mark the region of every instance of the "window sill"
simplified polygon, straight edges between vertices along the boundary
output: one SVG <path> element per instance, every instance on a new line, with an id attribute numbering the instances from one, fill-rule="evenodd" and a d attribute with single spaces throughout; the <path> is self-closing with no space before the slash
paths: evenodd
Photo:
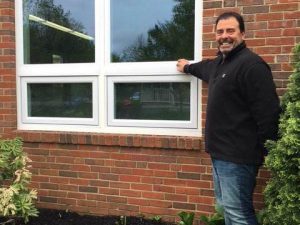
<path id="1" fill-rule="evenodd" d="M 186 150 L 201 150 L 203 141 L 202 137 L 196 137 L 168 136 L 143 135 L 119 134 L 108 134 L 94 133 L 72 132 L 29 131 L 21 130 L 16 130 L 16 136 L 21 137 L 24 142 L 37 143 L 54 143 L 63 144 L 86 145 L 113 146 L 127 147 L 148 148 L 154 148 Z"/>

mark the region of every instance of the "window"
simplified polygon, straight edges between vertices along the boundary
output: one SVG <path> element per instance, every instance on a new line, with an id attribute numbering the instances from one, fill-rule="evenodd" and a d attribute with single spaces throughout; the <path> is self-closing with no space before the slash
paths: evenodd
<path id="1" fill-rule="evenodd" d="M 17 42 L 18 115 L 19 129 L 60 130 L 102 132 L 193 135 L 199 135 L 201 130 L 200 121 L 200 83 L 195 77 L 178 74 L 175 65 L 178 58 L 185 58 L 191 61 L 199 60 L 201 46 L 200 34 L 202 1 L 190 0 L 163 0 L 94 0 L 16 0 Z"/>
<path id="2" fill-rule="evenodd" d="M 22 123 L 43 124 L 77 124 L 98 125 L 98 109 L 97 94 L 98 86 L 97 77 L 90 77 L 86 76 L 75 79 L 71 77 L 25 77 L 21 79 L 22 107 Z"/>

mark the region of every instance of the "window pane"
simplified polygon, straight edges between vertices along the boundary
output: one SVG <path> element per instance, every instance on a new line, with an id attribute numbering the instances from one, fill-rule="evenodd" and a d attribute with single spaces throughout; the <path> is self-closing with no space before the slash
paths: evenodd
<path id="1" fill-rule="evenodd" d="M 92 83 L 32 83 L 27 85 L 28 93 L 28 117 L 56 117 L 79 118 L 92 118 Z"/>
<path id="2" fill-rule="evenodd" d="M 111 0 L 111 62 L 132 62 L 155 61 L 173 61 L 179 58 L 194 59 L 194 22 L 195 0 Z"/>
<path id="3" fill-rule="evenodd" d="M 58 63 L 70 63 L 91 62 L 95 62 L 95 45 L 94 41 L 95 31 L 94 0 L 89 0 L 25 0 L 23 9 L 24 43 L 24 63 L 29 64 Z"/>
<path id="4" fill-rule="evenodd" d="M 190 83 L 186 82 L 174 83 L 115 83 L 114 87 L 115 95 L 115 119 L 133 119 L 156 120 L 190 120 Z"/>

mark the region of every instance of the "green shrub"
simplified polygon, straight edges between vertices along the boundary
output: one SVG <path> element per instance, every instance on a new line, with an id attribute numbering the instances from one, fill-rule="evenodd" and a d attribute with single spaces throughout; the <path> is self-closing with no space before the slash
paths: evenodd
<path id="1" fill-rule="evenodd" d="M 25 222 L 28 222 L 30 216 L 37 216 L 38 212 L 34 205 L 34 201 L 37 197 L 37 193 L 35 190 L 31 190 L 27 187 L 30 183 L 32 174 L 28 169 L 29 166 L 26 164 L 31 161 L 27 156 L 22 149 L 22 142 L 20 138 L 16 138 L 11 140 L 0 140 L 0 180 L 1 184 L 0 191 L 0 216 L 9 217 L 19 217 L 23 218 Z"/>
<path id="2" fill-rule="evenodd" d="M 190 212 L 180 211 L 182 212 L 178 213 L 178 215 L 181 219 L 181 221 L 179 221 L 179 225 L 193 225 L 194 217 L 195 214 L 193 212 L 189 213 Z"/>
<path id="3" fill-rule="evenodd" d="M 263 224 L 268 225 L 293 225 L 300 224 L 300 142 L 300 45 L 298 44 L 294 49 L 294 71 L 290 77 L 287 91 L 282 98 L 281 104 L 283 111 L 280 118 L 279 131 L 279 139 L 276 141 L 268 141 L 266 145 L 269 150 L 269 154 L 266 158 L 266 166 L 271 172 L 272 176 L 264 191 L 266 206 L 263 219 Z"/>
<path id="4" fill-rule="evenodd" d="M 204 222 L 205 225 L 225 225 L 224 212 L 223 208 L 221 206 L 217 205 L 215 205 L 215 210 L 216 212 L 211 216 L 206 216 L 202 215 L 200 218 L 200 221 Z"/>

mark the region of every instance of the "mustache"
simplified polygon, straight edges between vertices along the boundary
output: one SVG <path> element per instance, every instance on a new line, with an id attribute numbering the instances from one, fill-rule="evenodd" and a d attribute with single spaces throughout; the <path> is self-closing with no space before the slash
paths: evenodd
<path id="1" fill-rule="evenodd" d="M 228 39 L 222 39 L 217 42 L 221 45 L 222 44 L 232 44 L 233 42 L 233 40 L 231 39 L 226 38 Z"/>

